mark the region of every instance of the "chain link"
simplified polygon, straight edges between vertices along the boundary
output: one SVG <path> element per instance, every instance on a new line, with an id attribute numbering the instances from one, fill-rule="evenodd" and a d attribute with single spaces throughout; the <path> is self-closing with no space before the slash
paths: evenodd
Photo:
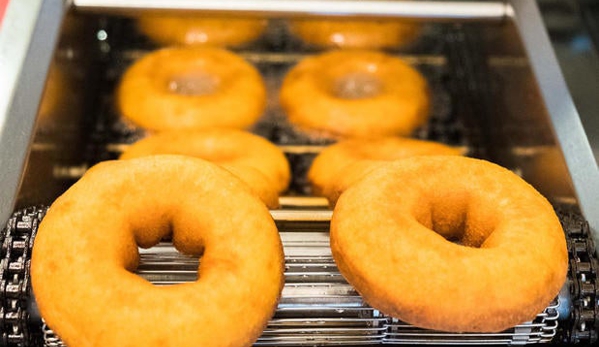
<path id="1" fill-rule="evenodd" d="M 595 247 L 588 224 L 578 211 L 570 209 L 557 210 L 566 236 L 570 261 L 569 266 L 570 293 L 573 306 L 571 313 L 561 330 L 560 341 L 567 343 L 587 343 L 592 344 L 597 341 L 599 328 L 599 280 L 597 275 L 598 265 Z"/>
<path id="2" fill-rule="evenodd" d="M 8 222 L 6 227 L 0 234 L 0 301 L 3 305 L 0 309 L 0 319 L 1 345 L 9 347 L 25 347 L 39 345 L 41 340 L 37 337 L 38 333 L 30 330 L 28 306 L 30 298 L 30 277 L 29 273 L 31 253 L 35 236 L 39 223 L 45 214 L 46 208 L 31 207 L 14 213 Z"/>

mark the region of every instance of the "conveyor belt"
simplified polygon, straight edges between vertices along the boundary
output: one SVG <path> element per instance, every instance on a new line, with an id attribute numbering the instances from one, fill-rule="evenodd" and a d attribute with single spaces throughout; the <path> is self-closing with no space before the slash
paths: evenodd
<path id="1" fill-rule="evenodd" d="M 388 316 L 369 306 L 338 272 L 330 252 L 328 236 L 328 222 L 331 212 L 325 210 L 309 211 L 273 211 L 273 216 L 279 228 L 286 254 L 285 285 L 276 313 L 255 346 L 329 346 L 333 345 L 404 344 L 477 344 L 528 344 L 554 341 L 563 342 L 590 342 L 596 340 L 597 313 L 595 309 L 597 281 L 595 274 L 597 261 L 592 251 L 594 247 L 580 215 L 574 212 L 558 209 L 568 240 L 571 268 L 567 286 L 551 304 L 532 321 L 524 323 L 500 333 L 449 333 L 417 328 Z M 41 321 L 31 294 L 29 275 L 29 257 L 38 224 L 45 213 L 45 207 L 31 207 L 15 213 L 1 234 L 2 252 L 2 293 L 2 336 L 5 346 L 17 346 L 28 340 L 31 346 L 44 342 L 46 346 L 61 346 L 61 342 Z M 157 285 L 171 285 L 197 279 L 198 259 L 181 255 L 169 243 L 165 242 L 146 250 L 140 250 L 140 265 L 136 273 Z"/>

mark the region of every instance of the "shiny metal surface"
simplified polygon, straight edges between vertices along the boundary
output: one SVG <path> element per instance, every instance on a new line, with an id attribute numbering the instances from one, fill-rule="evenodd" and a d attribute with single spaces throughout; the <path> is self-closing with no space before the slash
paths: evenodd
<path id="1" fill-rule="evenodd" d="M 513 20 L 517 27 L 532 69 L 535 76 L 543 99 L 552 124 L 555 137 L 561 149 L 582 213 L 589 222 L 595 243 L 599 245 L 599 170 L 580 118 L 569 91 L 544 26 L 540 12 L 534 1 L 525 1 L 511 0 L 510 3 L 513 8 Z"/>
<path id="2" fill-rule="evenodd" d="M 227 0 L 213 1 L 191 0 L 173 0 L 169 1 L 151 0 L 73 0 L 74 6 L 79 10 L 89 10 L 106 12 L 113 11 L 164 10 L 193 10 L 222 13 L 272 15 L 270 16 L 291 15 L 368 16 L 379 17 L 404 17 L 417 19 L 440 20 L 503 20 L 509 12 L 509 7 L 502 1 L 369 1 L 347 0 L 299 0 L 291 1 L 269 0 Z"/>
<path id="3" fill-rule="evenodd" d="M 9 2 L 0 30 L 0 189 L 0 225 L 4 224 L 12 212 L 28 154 L 33 132 L 37 110 L 56 41 L 65 6 L 64 0 L 17 0 Z"/>

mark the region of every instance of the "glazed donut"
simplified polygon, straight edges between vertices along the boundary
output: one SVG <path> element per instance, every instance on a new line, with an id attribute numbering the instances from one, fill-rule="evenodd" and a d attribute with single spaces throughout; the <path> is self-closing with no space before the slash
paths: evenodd
<path id="1" fill-rule="evenodd" d="M 308 181 L 310 182 L 313 194 L 326 197 L 333 207 L 340 193 L 376 167 L 387 162 L 422 155 L 463 155 L 463 149 L 436 142 L 398 137 L 383 137 L 374 139 L 349 139 L 338 142 L 323 149 L 314 159 L 307 174 Z"/>
<path id="2" fill-rule="evenodd" d="M 412 43 L 419 35 L 421 31 L 421 26 L 412 22 L 393 20 L 329 20 L 302 19 L 290 21 L 289 25 L 290 31 L 304 42 L 319 47 L 332 47 L 349 49 L 375 49 L 398 48 Z"/>
<path id="3" fill-rule="evenodd" d="M 383 53 L 371 51 L 333 51 L 304 59 L 290 71 L 284 79 L 280 94 L 280 103 L 287 116 L 290 123 L 300 131 L 312 137 L 338 138 L 351 137 L 376 137 L 386 135 L 409 135 L 417 128 L 427 121 L 430 104 L 427 82 L 420 73 L 398 58 Z"/>
<path id="4" fill-rule="evenodd" d="M 330 233 L 332 253 L 340 271 L 372 307 L 417 327 L 454 332 L 498 332 L 534 318 L 555 298 L 566 279 L 568 256 L 565 239 L 559 220 L 549 202 L 531 186 L 509 170 L 487 161 L 459 156 L 420 156 L 389 163 L 375 170 L 344 192 L 340 197 L 333 212 Z"/>
<path id="5" fill-rule="evenodd" d="M 271 208 L 279 208 L 278 194 L 287 189 L 290 181 L 290 171 L 289 164 L 283 152 L 276 146 L 264 138 L 241 130 L 212 128 L 199 130 L 163 132 L 149 136 L 136 142 L 124 150 L 119 159 L 126 159 L 159 154 L 172 154 L 189 155 L 210 161 L 223 167 L 237 176 L 249 185 L 252 190 Z"/>
<path id="6" fill-rule="evenodd" d="M 91 168 L 84 176 L 53 203 L 39 227 L 33 249 L 31 268 L 32 285 L 38 307 L 47 324 L 69 346 L 116 346 L 125 344 L 131 346 L 249 346 L 259 337 L 276 307 L 283 285 L 283 250 L 276 226 L 264 204 L 249 191 L 246 185 L 222 168 L 201 159 L 183 156 L 152 156 L 137 159 L 103 162 Z M 138 247 L 150 248 L 169 235 L 180 252 L 201 257 L 198 281 L 168 286 L 155 286 L 133 273 L 139 262 Z"/>
<path id="7" fill-rule="evenodd" d="M 235 18 L 216 18 L 200 17 L 196 15 L 145 15 L 137 18 L 137 26 L 140 31 L 153 41 L 161 45 L 206 45 L 222 47 L 237 47 L 254 41 L 262 35 L 268 25 L 268 21 L 263 19 Z"/>
<path id="8" fill-rule="evenodd" d="M 143 57 L 132 65 L 124 74 L 117 91 L 118 108 L 124 117 L 142 128 L 156 131 L 190 129 L 213 127 L 247 128 L 254 124 L 262 115 L 266 102 L 266 90 L 260 74 L 254 67 L 235 54 L 218 48 L 186 47 L 188 48 L 167 48 L 155 51 Z"/>

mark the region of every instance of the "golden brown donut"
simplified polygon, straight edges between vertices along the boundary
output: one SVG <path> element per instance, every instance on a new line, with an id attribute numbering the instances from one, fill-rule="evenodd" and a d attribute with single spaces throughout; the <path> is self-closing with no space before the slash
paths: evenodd
<path id="1" fill-rule="evenodd" d="M 378 166 L 387 162 L 420 155 L 460 155 L 464 153 L 462 149 L 436 142 L 400 137 L 383 137 L 374 139 L 349 139 L 340 141 L 323 149 L 314 159 L 307 174 L 307 178 L 311 184 L 313 194 L 326 197 L 333 206 L 340 194 L 359 179 Z"/>
<path id="2" fill-rule="evenodd" d="M 236 47 L 254 41 L 260 37 L 266 29 L 268 21 L 263 19 L 237 18 L 225 18 L 203 17 L 189 14 L 181 15 L 149 14 L 137 18 L 137 26 L 140 31 L 156 43 L 169 46 L 176 45 L 206 45 L 222 47 Z"/>
<path id="3" fill-rule="evenodd" d="M 290 71 L 284 79 L 280 94 L 280 103 L 291 124 L 314 137 L 342 138 L 347 137 L 376 137 L 386 135 L 409 135 L 417 128 L 427 122 L 430 105 L 429 94 L 427 82 L 419 72 L 397 57 L 374 51 L 332 51 L 304 59 Z"/>
<path id="4" fill-rule="evenodd" d="M 31 271 L 33 289 L 40 312 L 49 326 L 69 346 L 249 346 L 260 336 L 276 307 L 283 285 L 283 250 L 276 226 L 264 204 L 250 192 L 246 185 L 222 168 L 201 159 L 183 156 L 153 156 L 129 160 L 104 162 L 93 167 L 76 183 L 52 204 L 40 225 L 33 249 Z M 155 286 L 133 273 L 139 262 L 138 247 L 150 248 L 169 235 L 180 252 L 201 257 L 198 281 L 168 286 Z"/>
<path id="5" fill-rule="evenodd" d="M 566 279 L 568 260 L 565 238 L 559 221 L 550 203 L 530 185 L 511 171 L 486 161 L 458 156 L 420 156 L 393 162 L 378 168 L 341 194 L 333 213 L 330 238 L 333 256 L 342 274 L 374 308 L 408 323 L 424 328 L 455 332 L 498 332 L 534 318 L 555 298 Z"/>
<path id="6" fill-rule="evenodd" d="M 311 19 L 301 19 L 291 21 L 289 25 L 291 32 L 306 43 L 320 47 L 329 47 L 359 49 L 375 49 L 398 48 L 411 43 L 418 37 L 421 31 L 421 26 L 416 23 L 406 21 L 392 20 L 357 20 Z"/>
<path id="7" fill-rule="evenodd" d="M 266 203 L 269 208 L 279 208 L 278 194 L 287 189 L 290 181 L 290 171 L 289 164 L 283 152 L 276 146 L 264 138 L 245 131 L 230 129 L 211 128 L 207 129 L 187 131 L 175 131 L 163 132 L 149 136 L 132 144 L 121 154 L 120 159 L 128 159 L 157 154 L 173 154 L 188 155 L 204 159 L 220 165 L 237 176 L 249 186 Z"/>
<path id="8" fill-rule="evenodd" d="M 266 90 L 261 76 L 257 70 L 238 55 L 222 49 L 202 47 L 189 47 L 185 48 L 167 48 L 155 51 L 143 57 L 128 68 L 123 76 L 117 91 L 118 108 L 124 117 L 140 127 L 156 131 L 207 128 L 205 127 L 217 127 L 248 128 L 260 118 L 266 105 Z"/>

